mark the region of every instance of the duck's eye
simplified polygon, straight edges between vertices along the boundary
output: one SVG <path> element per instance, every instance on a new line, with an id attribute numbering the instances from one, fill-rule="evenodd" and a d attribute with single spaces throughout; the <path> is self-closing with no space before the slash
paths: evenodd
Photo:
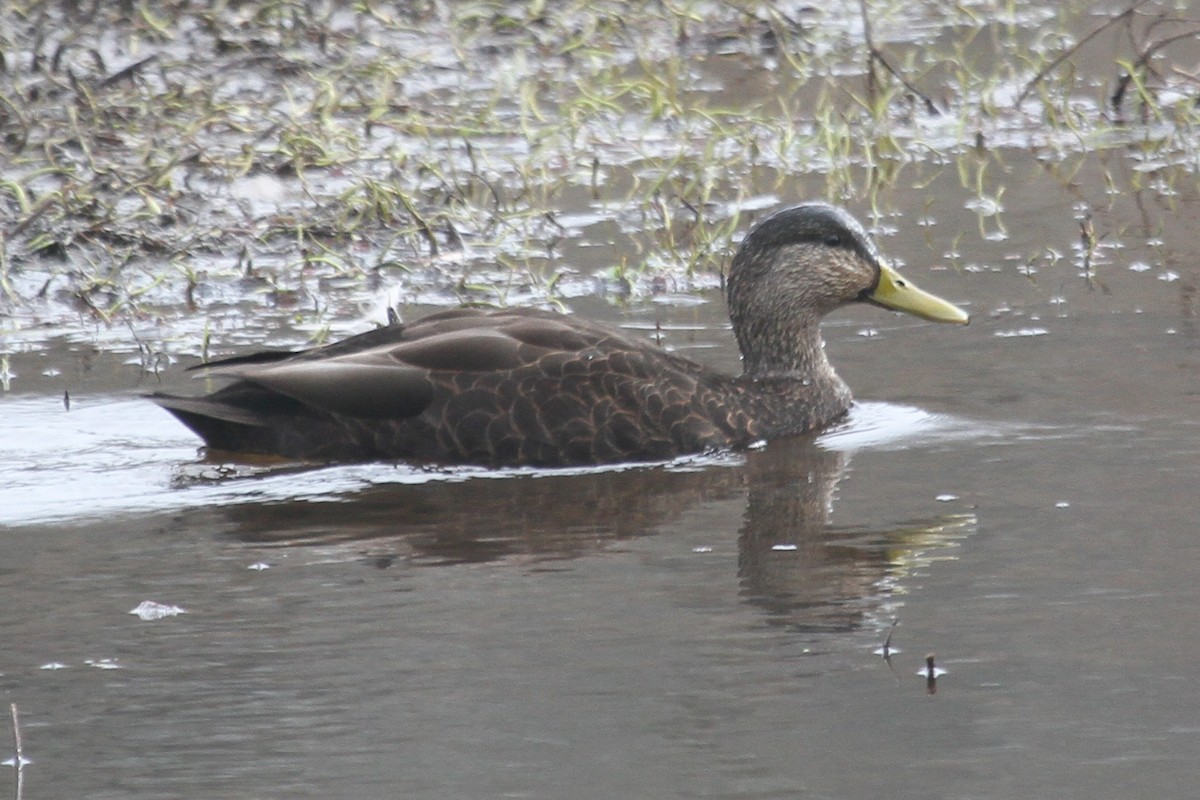
<path id="1" fill-rule="evenodd" d="M 836 234 L 830 234 L 825 237 L 824 242 L 825 245 L 831 247 L 839 247 L 842 243 L 842 239 L 840 235 Z"/>

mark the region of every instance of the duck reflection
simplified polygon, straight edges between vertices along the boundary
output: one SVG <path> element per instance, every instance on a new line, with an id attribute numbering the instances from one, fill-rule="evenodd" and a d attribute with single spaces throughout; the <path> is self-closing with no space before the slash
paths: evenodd
<path id="1" fill-rule="evenodd" d="M 971 533 L 976 519 L 973 514 L 954 514 L 872 528 L 832 524 L 833 500 L 837 486 L 847 469 L 849 453 L 826 450 L 808 439 L 775 443 L 750 457 L 747 464 L 747 501 L 739 538 L 739 577 L 742 596 L 767 612 L 769 620 L 808 630 L 849 630 L 858 627 L 864 617 L 886 603 L 912 569 L 937 557 L 935 553 Z"/>
<path id="2" fill-rule="evenodd" d="M 440 473 L 421 483 L 377 485 L 340 496 L 339 501 L 232 505 L 223 509 L 236 539 L 259 546 L 338 546 L 351 548 L 368 563 L 386 568 L 400 560 L 427 566 L 504 560 L 535 566 L 601 552 L 633 538 L 655 535 L 685 512 L 700 511 L 698 518 L 712 520 L 711 541 L 738 541 L 737 577 L 744 600 L 762 609 L 771 622 L 809 630 L 851 630 L 886 603 L 914 565 L 931 561 L 931 553 L 955 543 L 973 529 L 973 515 L 951 515 L 871 529 L 832 525 L 833 497 L 850 459 L 847 453 L 825 449 L 810 438 L 784 439 L 725 463 L 688 462 L 571 474 Z M 724 530 L 729 513 L 702 514 L 704 504 L 745 503 L 739 531 Z"/>

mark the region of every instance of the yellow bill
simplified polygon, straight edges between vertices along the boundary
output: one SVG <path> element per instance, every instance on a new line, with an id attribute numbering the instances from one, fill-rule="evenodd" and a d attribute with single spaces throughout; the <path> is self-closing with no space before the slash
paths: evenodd
<path id="1" fill-rule="evenodd" d="M 867 300 L 886 308 L 911 314 L 927 320 L 946 323 L 969 324 L 969 314 L 957 306 L 937 296 L 920 289 L 908 279 L 900 275 L 897 271 L 886 265 L 881 265 L 879 281 L 875 289 L 866 295 Z"/>

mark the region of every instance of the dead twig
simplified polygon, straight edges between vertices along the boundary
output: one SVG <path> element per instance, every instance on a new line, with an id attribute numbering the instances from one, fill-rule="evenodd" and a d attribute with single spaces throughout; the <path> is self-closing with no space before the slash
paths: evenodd
<path id="1" fill-rule="evenodd" d="M 866 0 L 860 0 L 860 10 L 862 18 L 864 38 L 868 53 L 867 67 L 868 97 L 873 101 L 881 85 L 875 69 L 876 64 L 880 65 L 895 78 L 911 93 L 920 99 L 929 114 L 940 116 L 940 112 L 930 97 L 921 91 L 905 78 L 903 74 L 890 63 L 874 42 L 868 12 Z"/>
<path id="2" fill-rule="evenodd" d="M 1131 19 L 1137 9 L 1146 4 L 1150 0 L 1135 0 L 1127 9 L 1103 23 L 1066 50 L 1044 67 L 1031 79 L 1027 83 L 1014 101 L 1014 107 L 1018 108 L 1038 84 L 1097 36 L 1117 23 Z"/>
<path id="3" fill-rule="evenodd" d="M 15 799 L 21 800 L 23 793 L 23 768 L 26 763 L 23 753 L 23 746 L 19 721 L 19 712 L 15 703 L 10 703 L 10 709 L 14 747 L 14 756 L 13 763 L 16 775 Z"/>
<path id="4" fill-rule="evenodd" d="M 126 78 L 131 78 L 145 66 L 157 60 L 159 54 L 152 54 L 125 67 L 110 75 L 102 80 L 99 85 L 102 87 L 107 87 L 120 81 Z"/>
<path id="5" fill-rule="evenodd" d="M 1116 86 L 1109 99 L 1113 112 L 1120 117 L 1121 113 L 1121 106 L 1126 92 L 1136 73 L 1142 69 L 1146 69 L 1158 75 L 1150 66 L 1151 59 L 1162 49 L 1178 41 L 1193 39 L 1200 35 L 1200 27 L 1163 38 L 1148 44 L 1140 50 L 1138 57 L 1122 75 L 1118 78 Z"/>

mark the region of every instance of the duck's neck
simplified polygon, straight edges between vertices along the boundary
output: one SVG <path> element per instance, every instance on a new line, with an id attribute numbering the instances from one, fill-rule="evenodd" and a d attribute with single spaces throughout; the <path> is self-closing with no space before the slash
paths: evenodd
<path id="1" fill-rule="evenodd" d="M 809 430 L 820 427 L 842 415 L 849 407 L 852 399 L 849 387 L 835 372 L 826 355 L 817 319 L 786 329 L 773 329 L 766 335 L 753 331 L 739 339 L 743 357 L 743 381 L 761 386 L 764 392 L 778 401 L 779 412 L 788 429 Z"/>
<path id="2" fill-rule="evenodd" d="M 823 340 L 820 333 L 819 320 L 813 319 L 785 328 L 751 330 L 739 337 L 739 345 L 742 353 L 744 377 L 751 379 L 793 377 L 799 379 L 810 378 L 816 383 L 832 380 L 841 383 L 826 356 Z"/>

